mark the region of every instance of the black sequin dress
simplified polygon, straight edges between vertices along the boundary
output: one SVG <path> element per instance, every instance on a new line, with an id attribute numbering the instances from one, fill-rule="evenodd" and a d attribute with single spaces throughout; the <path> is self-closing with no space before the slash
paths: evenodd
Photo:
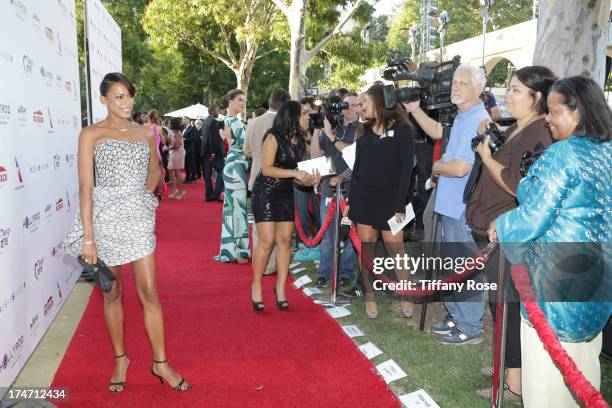
<path id="1" fill-rule="evenodd" d="M 252 192 L 252 209 L 256 223 L 269 221 L 278 222 L 286 222 L 294 220 L 294 201 L 293 178 L 277 178 L 264 176 L 261 170 L 254 182 Z M 273 166 L 284 169 L 297 169 L 297 163 L 303 159 L 305 148 L 305 144 L 301 138 L 295 145 L 277 135 L 273 135 L 277 142 L 278 146 Z M 270 134 L 265 137 L 271 137 Z"/>

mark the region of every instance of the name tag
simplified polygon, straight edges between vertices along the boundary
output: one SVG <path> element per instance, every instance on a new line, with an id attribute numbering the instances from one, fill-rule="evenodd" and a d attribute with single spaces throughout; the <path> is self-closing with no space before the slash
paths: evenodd
<path id="1" fill-rule="evenodd" d="M 393 137 L 394 135 L 394 130 L 386 130 L 380 135 L 380 139 L 382 139 L 388 137 Z"/>

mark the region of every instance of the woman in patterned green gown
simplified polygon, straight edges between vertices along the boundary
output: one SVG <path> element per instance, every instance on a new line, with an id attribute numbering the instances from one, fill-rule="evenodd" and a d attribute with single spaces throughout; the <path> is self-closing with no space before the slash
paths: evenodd
<path id="1" fill-rule="evenodd" d="M 237 88 L 228 92 L 222 99 L 222 105 L 227 108 L 227 115 L 224 121 L 225 125 L 223 136 L 228 141 L 229 149 L 223 171 L 223 179 L 225 184 L 220 253 L 213 258 L 219 262 L 230 262 L 247 263 L 250 256 L 249 238 L 246 203 L 247 199 L 247 187 L 248 177 L 247 173 L 248 163 L 243 151 L 245 124 L 237 116 L 245 110 L 246 100 L 244 93 Z"/>

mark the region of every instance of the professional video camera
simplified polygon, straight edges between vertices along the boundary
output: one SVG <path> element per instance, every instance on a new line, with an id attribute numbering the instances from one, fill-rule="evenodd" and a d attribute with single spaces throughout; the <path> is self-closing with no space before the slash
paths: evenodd
<path id="1" fill-rule="evenodd" d="M 394 81 L 398 81 L 406 78 L 414 69 L 410 69 L 415 65 L 409 57 L 398 56 L 397 59 L 389 59 L 383 73 L 383 77 L 387 80 Z"/>
<path id="2" fill-rule="evenodd" d="M 419 82 L 419 87 L 406 87 L 396 90 L 393 85 L 386 85 L 384 89 L 385 108 L 390 109 L 400 102 L 412 102 L 420 99 L 425 110 L 435 110 L 449 108 L 453 108 L 451 101 L 451 86 L 454 73 L 460 62 L 460 56 L 455 56 L 452 60 L 438 63 L 434 62 L 430 62 L 422 63 L 416 71 L 411 71 L 408 63 L 410 60 L 405 57 L 394 60 L 388 61 L 388 65 L 384 71 L 383 77 L 388 80 L 398 81 L 399 80 L 411 80 Z"/>
<path id="3" fill-rule="evenodd" d="M 315 105 L 320 106 L 321 110 L 317 113 L 310 113 L 310 127 L 317 129 L 322 129 L 324 126 L 324 119 L 326 118 L 330 123 L 332 128 L 334 128 L 340 123 L 342 123 L 344 116 L 342 110 L 348 109 L 349 105 L 347 102 L 343 102 L 338 96 L 330 96 L 322 101 L 320 100 L 315 101 Z"/>
<path id="4" fill-rule="evenodd" d="M 472 139 L 471 144 L 472 151 L 476 151 L 478 145 L 485 140 L 486 136 L 490 136 L 489 142 L 489 146 L 492 152 L 493 153 L 497 153 L 502 147 L 506 140 L 506 136 L 504 132 L 499 129 L 495 124 L 491 122 L 487 128 L 484 134 L 477 134 L 477 136 Z"/>

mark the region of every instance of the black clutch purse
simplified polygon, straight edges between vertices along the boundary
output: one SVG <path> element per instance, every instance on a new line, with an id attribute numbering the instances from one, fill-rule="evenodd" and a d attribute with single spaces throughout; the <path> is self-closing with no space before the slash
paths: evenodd
<path id="1" fill-rule="evenodd" d="M 115 276 L 107 266 L 101 259 L 98 259 L 97 263 L 93 264 L 87 263 L 80 255 L 77 259 L 83 268 L 86 273 L 89 274 L 98 285 L 103 292 L 110 292 L 110 291 L 115 280 Z"/>

